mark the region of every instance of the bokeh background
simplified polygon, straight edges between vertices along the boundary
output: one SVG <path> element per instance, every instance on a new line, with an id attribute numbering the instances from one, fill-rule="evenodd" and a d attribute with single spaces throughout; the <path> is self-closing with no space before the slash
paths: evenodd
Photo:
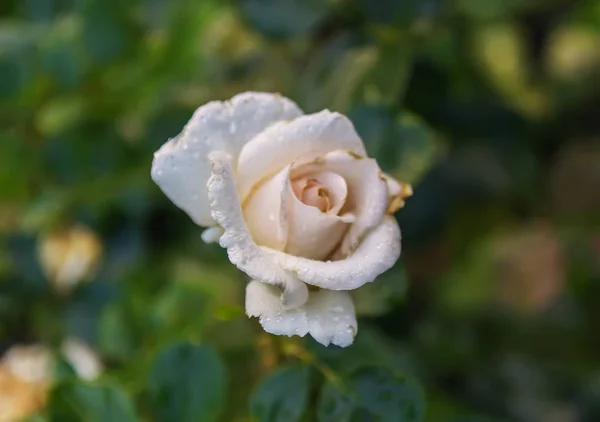
<path id="1" fill-rule="evenodd" d="M 0 404 L 0 421 L 143 421 L 420 422 L 600 422 L 600 2 L 592 0 L 3 0 L 0 4 Z M 413 185 L 415 194 L 397 214 L 403 233 L 403 255 L 394 269 L 355 292 L 360 328 L 355 344 L 347 349 L 323 348 L 310 339 L 272 337 L 243 315 L 245 276 L 228 263 L 224 250 L 201 242 L 201 229 L 171 203 L 149 179 L 152 152 L 181 129 L 197 106 L 247 90 L 279 92 L 293 99 L 308 113 L 327 108 L 349 114 L 371 153 L 386 171 Z"/>

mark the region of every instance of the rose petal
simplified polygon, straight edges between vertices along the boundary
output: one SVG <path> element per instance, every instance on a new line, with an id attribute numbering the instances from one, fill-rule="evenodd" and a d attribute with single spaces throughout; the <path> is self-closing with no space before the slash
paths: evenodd
<path id="1" fill-rule="evenodd" d="M 277 94 L 249 92 L 234 96 L 231 100 L 225 102 L 215 101 L 199 107 L 179 135 L 166 143 L 155 153 L 151 174 L 153 179 L 170 200 L 185 212 L 200 226 L 211 226 L 214 222 L 211 217 L 206 190 L 206 184 L 211 172 L 211 164 L 207 156 L 214 151 L 225 151 L 235 159 L 246 142 L 262 131 L 269 125 L 275 122 L 294 118 L 303 114 L 294 102 Z"/>
<path id="2" fill-rule="evenodd" d="M 358 328 L 352 299 L 348 293 L 325 290 L 310 292 L 309 298 L 305 305 L 299 308 L 286 310 L 282 308 L 277 295 L 277 290 L 272 287 L 256 281 L 252 281 L 248 284 L 246 292 L 246 312 L 249 316 L 258 318 L 265 331 L 273 334 L 291 336 L 295 335 L 304 336 L 308 333 L 317 341 L 325 346 L 332 344 L 342 347 L 346 347 L 352 344 Z"/>
<path id="3" fill-rule="evenodd" d="M 220 237 L 223 235 L 223 230 L 221 227 L 217 226 L 212 226 L 203 231 L 201 235 L 202 240 L 207 244 L 214 243 L 218 242 Z"/>
<path id="4" fill-rule="evenodd" d="M 243 209 L 244 218 L 252 237 L 257 244 L 278 250 L 283 250 L 286 244 L 288 228 L 288 222 L 286 208 L 287 199 L 289 196 L 289 177 L 291 166 L 290 164 L 277 174 L 257 188 L 244 204 Z"/>
<path id="5" fill-rule="evenodd" d="M 330 208 L 327 212 L 331 214 L 338 214 L 345 203 L 348 195 L 347 184 L 343 177 L 336 173 L 328 171 L 324 171 L 316 174 L 313 177 L 324 185 L 327 189 L 329 193 L 330 204 Z"/>
<path id="6" fill-rule="evenodd" d="M 351 151 L 361 155 L 365 154 L 364 146 L 353 125 L 346 117 L 338 113 L 333 113 L 328 110 L 324 110 L 318 113 L 302 116 L 290 121 L 281 121 L 270 126 L 247 143 L 240 152 L 237 169 L 238 186 L 241 198 L 246 198 L 253 186 L 278 171 L 284 166 L 305 155 L 323 154 L 333 150 L 342 149 Z"/>
<path id="7" fill-rule="evenodd" d="M 354 219 L 353 215 L 340 216 L 322 212 L 319 208 L 302 203 L 293 193 L 291 185 L 288 187 L 290 198 L 287 209 L 288 219 L 288 231 L 285 252 L 291 255 L 300 256 L 311 259 L 325 259 L 336 249 L 351 223 Z"/>
<path id="8" fill-rule="evenodd" d="M 391 176 L 385 173 L 380 176 L 386 181 L 388 192 L 388 205 L 386 211 L 387 214 L 393 214 L 399 209 L 403 207 L 405 203 L 405 199 L 413 195 L 413 193 L 411 185 L 404 183 L 398 181 Z"/>
<path id="9" fill-rule="evenodd" d="M 231 262 L 251 277 L 262 282 L 278 286 L 283 290 L 283 301 L 288 309 L 302 305 L 309 295 L 303 282 L 331 290 L 352 290 L 372 281 L 379 275 L 392 267 L 400 255 L 400 230 L 394 217 L 385 216 L 380 225 L 370 231 L 352 254 L 343 260 L 323 262 L 293 256 L 267 248 L 257 246 L 252 239 L 244 223 L 235 181 L 231 167 L 226 157 L 216 153 L 211 155 L 213 166 L 213 173 L 207 183 L 213 218 L 226 231 L 220 240 L 220 245 L 228 250 L 228 255 Z"/>
<path id="10" fill-rule="evenodd" d="M 348 195 L 345 208 L 354 214 L 356 218 L 345 237 L 335 258 L 343 258 L 353 251 L 368 231 L 379 224 L 388 206 L 388 196 L 387 183 L 381 176 L 381 171 L 375 160 L 358 156 L 347 151 L 333 151 L 318 159 L 294 170 L 294 175 L 308 174 L 325 170 L 336 173 L 343 177 L 347 185 Z"/>
<path id="11" fill-rule="evenodd" d="M 306 283 L 329 290 L 351 290 L 356 289 L 367 283 L 374 281 L 376 277 L 391 268 L 400 256 L 400 230 L 395 219 L 390 216 L 385 216 L 380 224 L 369 232 L 352 254 L 342 260 L 321 262 L 293 256 L 280 252 L 274 252 L 280 266 L 287 271 L 293 274 Z"/>
<path id="12" fill-rule="evenodd" d="M 209 155 L 212 162 L 212 173 L 208 181 L 207 185 L 212 217 L 224 230 L 219 242 L 222 247 L 227 249 L 229 260 L 250 277 L 259 281 L 279 287 L 282 291 L 281 302 L 287 308 L 294 308 L 303 305 L 308 297 L 308 290 L 306 285 L 297 278 L 282 269 L 277 263 L 273 257 L 274 250 L 257 246 L 253 240 L 245 224 L 236 187 L 233 171 L 227 157 L 222 153 L 216 152 Z"/>

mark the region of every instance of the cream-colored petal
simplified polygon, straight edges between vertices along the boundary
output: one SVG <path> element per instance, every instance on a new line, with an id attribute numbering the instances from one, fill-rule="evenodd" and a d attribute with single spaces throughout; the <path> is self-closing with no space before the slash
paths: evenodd
<path id="1" fill-rule="evenodd" d="M 402 193 L 403 189 L 402 185 L 394 178 L 390 175 L 386 173 L 382 173 L 381 175 L 382 177 L 385 181 L 387 186 L 388 192 L 389 197 L 400 195 Z"/>
<path id="2" fill-rule="evenodd" d="M 246 313 L 252 317 L 258 317 L 261 324 L 266 331 L 272 334 L 291 336 L 296 335 L 304 337 L 308 333 L 317 341 L 325 346 L 332 344 L 341 347 L 346 347 L 352 344 L 358 329 L 353 302 L 348 293 L 323 290 L 311 292 L 308 300 L 304 306 L 294 309 L 282 309 L 277 290 L 272 287 L 256 281 L 252 281 L 248 284 L 246 292 Z"/>
<path id="3" fill-rule="evenodd" d="M 328 110 L 324 110 L 318 113 L 302 116 L 290 121 L 282 121 L 273 124 L 256 136 L 243 147 L 240 153 L 237 168 L 237 177 L 240 195 L 243 199 L 249 194 L 253 186 L 281 169 L 298 158 L 308 155 L 319 155 L 334 150 L 341 149 L 364 155 L 365 151 L 364 146 L 353 125 L 345 116 Z"/>
<path id="4" fill-rule="evenodd" d="M 153 179 L 170 200 L 190 216 L 200 226 L 210 226 L 214 224 L 210 211 L 207 194 L 206 184 L 211 173 L 211 163 L 207 156 L 213 151 L 224 151 L 236 160 L 242 146 L 272 123 L 295 118 L 303 114 L 294 102 L 277 94 L 250 92 L 237 95 L 225 102 L 215 101 L 199 107 L 179 135 L 166 143 L 155 153 L 151 173 Z"/>
<path id="5" fill-rule="evenodd" d="M 369 158 L 359 157 L 346 151 L 333 151 L 312 163 L 299 167 L 294 171 L 294 175 L 308 174 L 326 170 L 338 174 L 343 177 L 347 185 L 348 193 L 345 209 L 355 214 L 356 219 L 349 230 L 334 258 L 340 259 L 351 253 L 358 245 L 368 232 L 380 223 L 388 207 L 388 194 L 386 181 L 381 178 L 381 172 L 375 160 Z"/>
<path id="6" fill-rule="evenodd" d="M 214 243 L 218 242 L 220 237 L 221 237 L 224 232 L 222 228 L 218 226 L 212 226 L 203 231 L 201 235 L 202 240 L 207 244 Z"/>
<path id="7" fill-rule="evenodd" d="M 338 216 L 334 214 L 324 213 L 319 208 L 302 203 L 291 191 L 290 185 L 290 198 L 287 209 L 288 217 L 288 227 L 287 242 L 285 248 L 285 252 L 291 255 L 312 259 L 325 259 L 336 249 L 344 235 L 348 229 L 349 225 L 354 219 L 353 215 Z"/>
<path id="8" fill-rule="evenodd" d="M 246 312 L 249 317 L 257 317 L 264 330 L 272 334 L 290 336 L 297 335 L 303 337 L 308 333 L 309 327 L 308 318 L 305 308 L 301 307 L 290 309 L 286 309 L 282 306 L 277 288 L 257 281 L 252 281 L 247 285 L 246 292 Z"/>
<path id="9" fill-rule="evenodd" d="M 227 157 L 220 153 L 213 153 L 210 157 L 212 164 L 212 173 L 207 183 L 209 199 L 213 218 L 224 230 L 219 242 L 222 247 L 227 249 L 229 260 L 241 270 L 252 278 L 278 287 L 281 291 L 281 302 L 285 308 L 294 308 L 303 305 L 308 297 L 308 290 L 305 284 L 292 274 L 285 271 L 279 266 L 274 258 L 275 251 L 268 248 L 257 246 L 246 227 L 243 217 L 233 171 Z"/>
<path id="10" fill-rule="evenodd" d="M 322 262 L 294 256 L 279 252 L 275 252 L 279 265 L 287 271 L 295 275 L 301 280 L 309 284 L 329 290 L 354 290 L 367 283 L 374 281 L 376 277 L 391 268 L 400 256 L 401 247 L 400 242 L 401 238 L 400 229 L 395 219 L 390 216 L 385 216 L 380 225 L 369 231 L 362 241 L 351 255 L 342 260 Z"/>
<path id="11" fill-rule="evenodd" d="M 283 250 L 285 246 L 287 238 L 287 228 L 288 224 L 286 208 L 287 198 L 290 194 L 289 181 L 289 175 L 291 168 L 291 164 L 258 187 L 256 187 L 251 195 L 243 205 L 243 213 L 245 222 L 252 237 L 257 244 L 263 246 L 278 250 Z"/>
<path id="12" fill-rule="evenodd" d="M 331 214 L 338 214 L 344 205 L 348 196 L 347 183 L 343 177 L 336 173 L 328 171 L 324 171 L 316 174 L 313 177 L 324 185 L 328 190 L 330 202 L 330 207 L 327 212 Z"/>
<path id="13" fill-rule="evenodd" d="M 384 179 L 387 185 L 388 195 L 388 205 L 386 213 L 391 214 L 395 213 L 399 209 L 403 207 L 405 203 L 405 199 L 413 195 L 413 193 L 411 185 L 404 183 L 398 181 L 388 174 L 382 173 L 381 177 Z"/>

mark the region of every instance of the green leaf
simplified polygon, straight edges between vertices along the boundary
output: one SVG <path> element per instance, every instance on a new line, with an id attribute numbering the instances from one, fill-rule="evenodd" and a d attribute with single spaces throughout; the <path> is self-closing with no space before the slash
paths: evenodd
<path id="1" fill-rule="evenodd" d="M 124 309 L 117 303 L 113 303 L 106 307 L 102 312 L 99 323 L 99 346 L 101 351 L 107 356 L 115 359 L 124 360 L 131 356 L 135 349 L 137 339 L 133 329 Z"/>
<path id="2" fill-rule="evenodd" d="M 425 122 L 413 115 L 403 112 L 395 116 L 390 108 L 382 106 L 363 106 L 355 107 L 349 114 L 358 132 L 365 142 L 369 155 L 377 159 L 383 169 L 404 182 L 417 184 L 434 163 L 438 153 L 438 148 L 434 134 Z"/>
<path id="3" fill-rule="evenodd" d="M 198 345 L 187 342 L 183 342 L 176 344 L 170 345 L 159 353 L 149 378 L 149 392 L 156 420 L 167 422 L 175 421 L 182 422 L 206 422 L 215 421 L 219 415 L 224 401 L 225 391 L 225 369 L 221 360 L 212 348 L 206 345 Z"/>
<path id="4" fill-rule="evenodd" d="M 307 34 L 327 15 L 329 7 L 326 1 L 320 0 L 305 0 L 301 1 L 293 0 L 280 0 L 276 1 L 266 0 L 241 0 L 241 7 L 247 18 L 252 26 L 265 35 L 277 38 L 282 38 Z"/>
<path id="5" fill-rule="evenodd" d="M 0 27 L 0 98 L 3 99 L 18 93 L 34 78 L 36 72 L 34 59 L 36 51 L 35 42 L 35 32 L 31 27 L 24 24 L 8 23 L 3 23 Z"/>
<path id="6" fill-rule="evenodd" d="M 352 415 L 355 405 L 354 398 L 341 391 L 331 383 L 327 382 L 323 387 L 319 399 L 317 411 L 317 417 L 319 422 L 342 422 L 349 421 Z"/>
<path id="7" fill-rule="evenodd" d="M 48 419 L 44 414 L 40 413 L 36 413 L 29 416 L 21 422 L 48 422 Z"/>
<path id="8" fill-rule="evenodd" d="M 296 365 L 278 369 L 278 370 L 268 376 L 260 385 L 251 400 L 251 415 L 259 422 L 294 422 L 299 421 L 303 414 L 307 404 L 310 380 L 310 375 L 309 367 L 302 365 Z"/>
<path id="9" fill-rule="evenodd" d="M 358 5 L 367 20 L 372 22 L 382 24 L 402 24 L 402 27 L 406 27 L 417 19 L 432 12 L 430 10 L 435 8 L 436 0 L 380 0 L 376 2 L 367 0 L 358 0 Z"/>
<path id="10" fill-rule="evenodd" d="M 398 265 L 379 276 L 375 282 L 364 285 L 360 290 L 351 292 L 354 300 L 357 315 L 364 316 L 377 316 L 385 314 L 391 310 L 393 306 L 402 301 L 406 295 L 407 285 L 407 276 L 403 267 Z"/>
<path id="11" fill-rule="evenodd" d="M 103 422 L 110 421 L 129 422 L 138 420 L 129 397 L 117 386 L 107 384 L 97 385 L 76 381 L 65 381 L 57 385 L 53 390 L 50 397 L 48 408 L 48 421 L 65 422 L 74 422 L 78 421 L 93 422 Z"/>
<path id="12" fill-rule="evenodd" d="M 373 366 L 357 369 L 345 382 L 345 390 L 343 391 L 329 382 L 324 386 L 319 399 L 317 413 L 319 422 L 339 422 L 351 420 L 376 420 L 382 422 L 418 422 L 424 420 L 425 412 L 425 400 L 422 391 L 415 382 L 404 376 L 395 373 L 386 368 Z"/>
<path id="13" fill-rule="evenodd" d="M 61 217 L 65 215 L 67 206 L 64 195 L 57 191 L 53 191 L 49 189 L 41 194 L 30 202 L 27 208 L 21 216 L 20 224 L 20 228 L 23 232 L 30 233 L 37 233 L 43 230 L 51 227 L 55 224 L 60 221 Z"/>
<path id="14" fill-rule="evenodd" d="M 95 64 L 105 65 L 115 60 L 123 55 L 132 44 L 133 35 L 133 31 L 128 30 L 128 13 L 126 3 L 106 2 L 87 2 L 82 8 L 83 25 L 82 42 L 86 52 Z"/>
<path id="15" fill-rule="evenodd" d="M 383 154 L 394 153 L 399 159 L 398 164 L 392 174 L 399 179 L 409 183 L 417 183 L 425 174 L 434 163 L 438 150 L 433 132 L 424 121 L 413 115 L 407 113 L 403 113 L 397 117 L 396 126 L 396 142 L 391 142 L 386 145 L 382 152 Z"/>

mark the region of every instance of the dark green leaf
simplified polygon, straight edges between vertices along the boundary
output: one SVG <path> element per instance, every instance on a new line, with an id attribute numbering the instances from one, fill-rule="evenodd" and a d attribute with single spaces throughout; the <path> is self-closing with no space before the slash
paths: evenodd
<path id="1" fill-rule="evenodd" d="M 35 414 L 29 416 L 22 422 L 48 422 L 48 418 L 43 414 L 39 413 L 35 413 Z"/>
<path id="2" fill-rule="evenodd" d="M 149 384 L 149 392 L 156 420 L 166 422 L 176 421 L 181 422 L 206 422 L 215 421 L 220 413 L 224 401 L 225 391 L 225 369 L 221 360 L 211 347 L 204 345 L 198 345 L 186 342 L 183 342 L 169 346 L 159 353 L 150 375 Z"/>
<path id="3" fill-rule="evenodd" d="M 241 5 L 244 12 L 251 25 L 267 36 L 282 38 L 306 34 L 314 28 L 328 14 L 328 7 L 327 2 L 320 0 L 305 0 L 301 1 L 293 0 L 280 0 L 276 1 L 266 0 L 242 0 Z"/>
<path id="4" fill-rule="evenodd" d="M 104 422 L 108 421 L 133 422 L 138 420 L 129 397 L 117 386 L 107 384 L 103 385 L 96 385 L 75 381 L 66 381 L 57 385 L 51 393 L 48 408 L 48 420 L 54 422 Z"/>
<path id="5" fill-rule="evenodd" d="M 83 17 L 84 21 L 83 28 L 82 41 L 86 51 L 94 63 L 101 64 L 107 64 L 115 60 L 123 54 L 129 46 L 131 39 L 126 28 L 126 22 L 127 14 L 124 4 L 105 2 L 88 2 L 83 11 Z"/>
<path id="6" fill-rule="evenodd" d="M 363 421 L 398 422 L 418 422 L 424 420 L 425 408 L 425 403 L 422 391 L 413 381 L 406 377 L 395 373 L 386 368 L 380 367 L 366 367 L 356 370 L 345 382 L 347 391 L 341 391 L 330 383 L 326 383 L 322 390 L 318 405 L 318 420 L 322 422 Z"/>
<path id="7" fill-rule="evenodd" d="M 437 153 L 437 147 L 433 131 L 421 120 L 411 114 L 401 113 L 395 116 L 388 107 L 360 106 L 348 113 L 357 130 L 366 143 L 367 150 L 371 156 L 375 157 L 383 169 L 404 182 L 416 184 L 433 164 Z"/>
<path id="8" fill-rule="evenodd" d="M 36 50 L 34 45 L 35 33 L 31 28 L 25 25 L 9 24 L 3 24 L 0 28 L 0 99 L 17 93 L 27 85 L 32 79 L 35 73 L 35 61 L 34 57 Z"/>
<path id="9" fill-rule="evenodd" d="M 136 344 L 136 337 L 132 327 L 129 323 L 124 311 L 118 303 L 114 303 L 104 309 L 101 315 L 99 323 L 99 346 L 103 353 L 112 358 L 120 359 L 124 360 L 132 353 Z"/>
<path id="10" fill-rule="evenodd" d="M 254 395 L 251 402 L 251 415 L 259 422 L 294 422 L 299 421 L 303 414 L 307 403 L 309 388 L 309 367 L 302 365 L 297 365 L 279 369 L 270 375 L 263 381 Z"/>
<path id="11" fill-rule="evenodd" d="M 327 382 L 323 387 L 320 394 L 317 411 L 318 422 L 342 422 L 349 421 L 355 407 L 354 398 L 349 395 L 344 393 L 331 383 Z"/>

